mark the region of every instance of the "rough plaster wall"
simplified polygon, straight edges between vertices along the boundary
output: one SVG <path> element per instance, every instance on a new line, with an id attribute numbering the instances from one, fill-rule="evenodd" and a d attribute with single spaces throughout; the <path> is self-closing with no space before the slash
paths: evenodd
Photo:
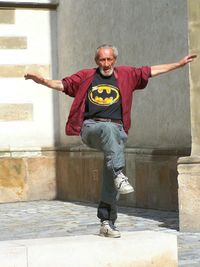
<path id="1" fill-rule="evenodd" d="M 32 147 L 39 147 L 54 146 L 57 134 L 60 130 L 57 121 L 57 116 L 56 93 L 33 82 L 24 80 L 24 74 L 29 71 L 37 72 L 46 77 L 56 76 L 56 68 L 56 32 L 56 11 L 45 9 L 15 8 L 0 9 L 0 37 L 1 41 L 0 50 L 0 126 L 0 150 L 11 150 L 21 148 L 26 149 Z"/>
<path id="2" fill-rule="evenodd" d="M 149 1 L 143 0 L 75 0 L 61 0 L 58 10 L 59 74 L 59 78 L 73 73 L 81 69 L 95 66 L 93 59 L 94 52 L 96 47 L 103 43 L 114 43 L 119 49 L 119 53 L 118 64 L 123 64 L 139 66 L 173 62 L 187 54 L 188 48 L 187 23 L 187 0 L 153 0 Z M 132 110 L 132 125 L 129 135 L 128 147 L 189 147 L 191 141 L 190 130 L 189 90 L 188 73 L 187 66 L 186 68 L 152 79 L 149 84 L 147 89 L 135 93 L 134 102 L 134 106 Z M 60 139 L 61 144 L 76 144 L 80 143 L 80 138 L 76 137 L 66 137 L 64 133 L 65 121 L 67 117 L 71 103 L 70 99 L 61 94 L 60 97 L 60 115 L 61 119 L 60 130 L 61 134 Z"/>

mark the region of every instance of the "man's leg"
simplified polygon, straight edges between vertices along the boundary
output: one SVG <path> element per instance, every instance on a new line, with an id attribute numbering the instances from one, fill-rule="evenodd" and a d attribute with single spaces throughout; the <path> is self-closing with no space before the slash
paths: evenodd
<path id="1" fill-rule="evenodd" d="M 127 177 L 123 175 L 122 170 L 125 165 L 124 145 L 127 139 L 127 135 L 124 131 L 123 126 L 118 124 L 106 122 L 96 122 L 92 120 L 88 120 L 83 123 L 82 132 L 81 136 L 84 143 L 93 148 L 96 148 L 104 152 L 104 160 L 108 170 L 112 171 L 112 175 L 114 182 L 116 188 L 120 194 L 125 194 L 133 192 L 133 187 L 129 183 Z"/>
<path id="2" fill-rule="evenodd" d="M 104 152 L 104 161 L 103 176 L 102 187 L 101 200 L 98 209 L 98 216 L 102 222 L 109 222 L 109 225 L 105 225 L 104 230 L 109 231 L 107 236 L 118 237 L 120 236 L 119 232 L 114 227 L 114 223 L 117 217 L 117 208 L 116 199 L 117 193 L 115 181 L 118 176 L 122 175 L 121 171 L 125 165 L 124 146 L 127 139 L 127 136 L 123 129 L 122 125 L 117 125 L 112 123 L 102 122 L 96 122 L 92 120 L 89 120 L 84 122 L 81 135 L 84 143 L 93 148 L 99 149 Z M 125 189 L 123 188 L 124 184 L 129 191 L 131 187 L 131 192 L 133 191 L 132 188 L 126 180 L 120 189 Z M 111 225 L 111 230 L 108 229 Z M 121 180 L 119 184 L 121 187 Z"/>
<path id="3" fill-rule="evenodd" d="M 118 175 L 125 165 L 124 144 L 127 140 L 127 136 L 123 129 L 122 125 L 118 125 L 113 123 L 103 122 L 96 122 L 92 120 L 86 120 L 83 125 L 81 133 L 82 139 L 84 143 L 90 147 L 98 149 L 104 152 L 105 162 L 107 167 L 112 173 L 113 177 L 116 177 Z"/>

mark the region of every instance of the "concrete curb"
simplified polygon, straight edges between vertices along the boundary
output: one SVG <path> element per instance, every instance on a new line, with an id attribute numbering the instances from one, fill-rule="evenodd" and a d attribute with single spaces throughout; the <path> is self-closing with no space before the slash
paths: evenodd
<path id="1" fill-rule="evenodd" d="M 151 231 L 141 231 L 139 232 L 126 232 L 122 233 L 122 237 L 117 239 L 107 238 L 101 237 L 97 235 L 87 235 L 54 238 L 36 239 L 24 240 L 2 241 L 0 243 L 0 267 L 109 267 L 161 267 L 178 267 L 177 246 L 177 239 L 176 235 L 169 234 Z"/>

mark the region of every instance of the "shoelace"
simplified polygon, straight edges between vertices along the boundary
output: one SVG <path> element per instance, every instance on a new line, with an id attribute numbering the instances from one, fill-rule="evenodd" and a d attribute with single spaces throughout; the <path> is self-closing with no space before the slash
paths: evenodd
<path id="1" fill-rule="evenodd" d="M 122 180 L 127 183 L 128 182 L 128 178 L 127 177 L 123 175 Z"/>
<path id="2" fill-rule="evenodd" d="M 119 175 L 120 175 L 122 179 L 127 180 L 129 179 L 121 172 Z"/>
<path id="3" fill-rule="evenodd" d="M 109 225 L 111 229 L 116 230 L 116 226 L 113 226 L 115 225 L 111 222 L 107 222 L 103 224 L 105 225 Z"/>
<path id="4" fill-rule="evenodd" d="M 114 226 L 112 222 L 109 222 L 109 227 L 110 225 L 111 229 L 116 230 L 116 226 Z"/>

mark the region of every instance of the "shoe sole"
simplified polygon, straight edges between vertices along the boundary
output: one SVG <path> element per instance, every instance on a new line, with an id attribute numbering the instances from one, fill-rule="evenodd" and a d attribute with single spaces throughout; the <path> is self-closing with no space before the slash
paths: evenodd
<path id="1" fill-rule="evenodd" d="M 123 191 L 118 190 L 118 193 L 121 194 L 128 194 L 134 192 L 134 189 L 129 189 L 127 190 L 121 190 Z"/>
<path id="2" fill-rule="evenodd" d="M 122 236 L 120 234 L 112 235 L 110 235 L 106 233 L 99 233 L 99 236 L 104 237 L 115 238 L 119 238 Z"/>

